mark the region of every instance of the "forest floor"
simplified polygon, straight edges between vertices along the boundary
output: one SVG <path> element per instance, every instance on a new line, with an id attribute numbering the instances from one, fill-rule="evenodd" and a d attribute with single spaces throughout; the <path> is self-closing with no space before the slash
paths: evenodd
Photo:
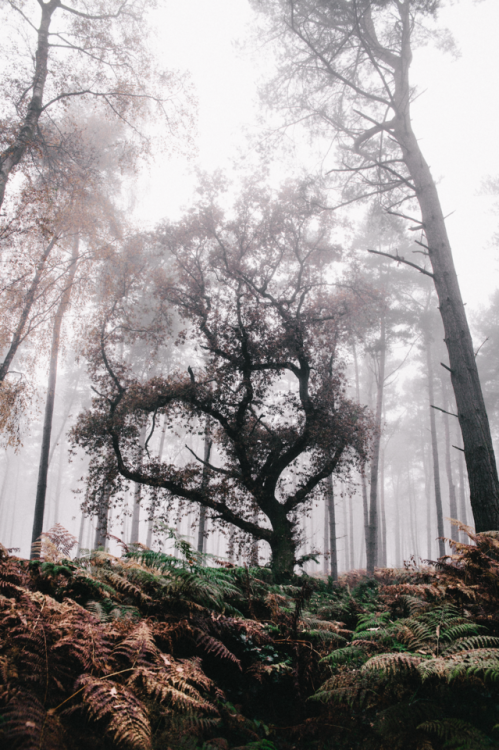
<path id="1" fill-rule="evenodd" d="M 0 548 L 0 747 L 11 750 L 109 750 L 113 748 L 177 750 L 348 750 L 426 750 L 499 748 L 499 542 L 494 534 L 470 534 L 470 544 L 454 543 L 454 554 L 428 567 L 407 566 L 402 570 L 378 570 L 372 580 L 355 571 L 336 584 L 302 575 L 286 585 L 273 585 L 269 569 L 229 567 L 201 558 L 182 542 L 176 557 L 136 547 L 118 558 L 100 551 L 76 560 L 65 559 L 60 544 L 46 546 L 43 561 L 25 561 Z"/>

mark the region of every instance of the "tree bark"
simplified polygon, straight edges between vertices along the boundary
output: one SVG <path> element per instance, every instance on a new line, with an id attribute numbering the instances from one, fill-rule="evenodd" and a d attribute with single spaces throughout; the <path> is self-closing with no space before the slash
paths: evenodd
<path id="1" fill-rule="evenodd" d="M 78 261 L 79 245 L 79 238 L 75 237 L 73 244 L 71 264 L 69 268 L 65 287 L 58 306 L 54 322 L 50 359 L 48 387 L 45 410 L 37 488 L 32 534 L 32 545 L 38 540 L 43 530 L 43 522 L 45 506 L 50 445 L 55 397 L 61 328 L 64 315 L 68 308 Z M 31 559 L 36 559 L 39 554 L 32 549 Z"/>

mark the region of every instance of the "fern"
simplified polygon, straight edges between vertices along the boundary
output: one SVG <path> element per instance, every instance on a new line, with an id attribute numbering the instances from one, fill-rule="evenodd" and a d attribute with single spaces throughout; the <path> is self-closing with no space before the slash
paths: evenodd
<path id="1" fill-rule="evenodd" d="M 482 750 L 493 747 L 495 743 L 481 731 L 467 722 L 459 719 L 452 718 L 448 719 L 430 720 L 422 723 L 418 726 L 418 730 L 432 734 L 445 741 L 445 747 L 452 748 L 456 750 Z"/>
<path id="2" fill-rule="evenodd" d="M 362 671 L 366 673 L 371 672 L 377 672 L 389 675 L 396 675 L 402 672 L 414 670 L 418 667 L 422 660 L 422 657 L 406 653 L 394 652 L 375 656 L 368 660 L 362 667 Z"/>
<path id="3" fill-rule="evenodd" d="M 151 750 L 151 730 L 145 705 L 127 688 L 110 680 L 97 679 L 88 674 L 83 676 L 76 682 L 76 688 L 83 687 L 82 698 L 85 707 L 90 718 L 96 721 L 104 721 L 106 728 L 106 733 L 110 735 L 118 745 L 123 745 L 134 750 Z"/>

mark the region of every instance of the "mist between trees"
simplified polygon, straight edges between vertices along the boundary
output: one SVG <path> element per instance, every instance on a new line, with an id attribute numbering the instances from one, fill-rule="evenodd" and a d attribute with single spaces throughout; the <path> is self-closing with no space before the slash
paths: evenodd
<path id="1" fill-rule="evenodd" d="M 3 544 L 28 556 L 39 536 L 59 522 L 78 539 L 78 554 L 100 546 L 116 552 L 122 544 L 142 544 L 157 550 L 173 549 L 172 530 L 218 560 L 270 566 L 278 581 L 298 571 L 336 577 L 344 570 L 402 566 L 405 560 L 435 559 L 449 551 L 442 537 L 458 538 L 451 518 L 485 531 L 499 529 L 499 485 L 492 443 L 499 431 L 496 376 L 497 300 L 474 322 L 475 346 L 462 302 L 437 190 L 411 125 L 411 48 L 435 38 L 438 2 L 270 0 L 252 3 L 261 38 L 268 36 L 277 63 L 262 95 L 262 113 L 279 126 L 256 134 L 261 161 L 254 169 L 200 176 L 196 196 L 177 222 L 165 221 L 146 233 L 125 208 L 125 195 L 148 157 L 158 158 L 160 144 L 150 133 L 168 131 L 167 146 L 193 153 L 195 109 L 190 85 L 182 74 L 161 71 L 146 49 L 147 3 L 87 3 L 85 12 L 53 0 L 39 6 L 8 3 L 2 10 L 12 40 L 29 33 L 35 68 L 20 61 L 18 75 L 3 69 L 2 158 L 0 425 L 3 437 L 0 488 L 0 531 Z M 274 145 L 298 116 L 329 155 L 323 173 L 270 180 Z M 482 395 L 477 365 L 486 387 Z"/>

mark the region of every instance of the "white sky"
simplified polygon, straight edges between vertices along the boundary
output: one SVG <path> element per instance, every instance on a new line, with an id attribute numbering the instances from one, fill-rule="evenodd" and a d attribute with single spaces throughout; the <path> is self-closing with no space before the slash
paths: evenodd
<path id="1" fill-rule="evenodd" d="M 493 234 L 499 229 L 499 213 L 493 212 L 494 198 L 479 195 L 482 179 L 499 174 L 499 152 L 497 141 L 499 109 L 497 91 L 499 72 L 499 2 L 495 0 L 460 0 L 441 12 L 441 22 L 451 30 L 460 52 L 458 59 L 428 47 L 418 52 L 413 63 L 412 80 L 422 94 L 413 107 L 414 128 L 439 187 L 445 213 L 450 214 L 448 225 L 464 299 L 474 306 L 484 301 L 499 284 L 498 252 L 492 241 Z M 171 0 L 158 17 L 158 44 L 168 66 L 190 71 L 199 101 L 198 158 L 189 164 L 183 157 L 158 160 L 142 183 L 138 212 L 149 225 L 167 215 L 175 217 L 183 203 L 188 203 L 194 181 L 191 168 L 196 164 L 207 170 L 227 167 L 241 145 L 243 128 L 255 118 L 259 61 L 236 51 L 235 41 L 243 38 L 251 25 L 253 15 L 247 0 Z"/>

